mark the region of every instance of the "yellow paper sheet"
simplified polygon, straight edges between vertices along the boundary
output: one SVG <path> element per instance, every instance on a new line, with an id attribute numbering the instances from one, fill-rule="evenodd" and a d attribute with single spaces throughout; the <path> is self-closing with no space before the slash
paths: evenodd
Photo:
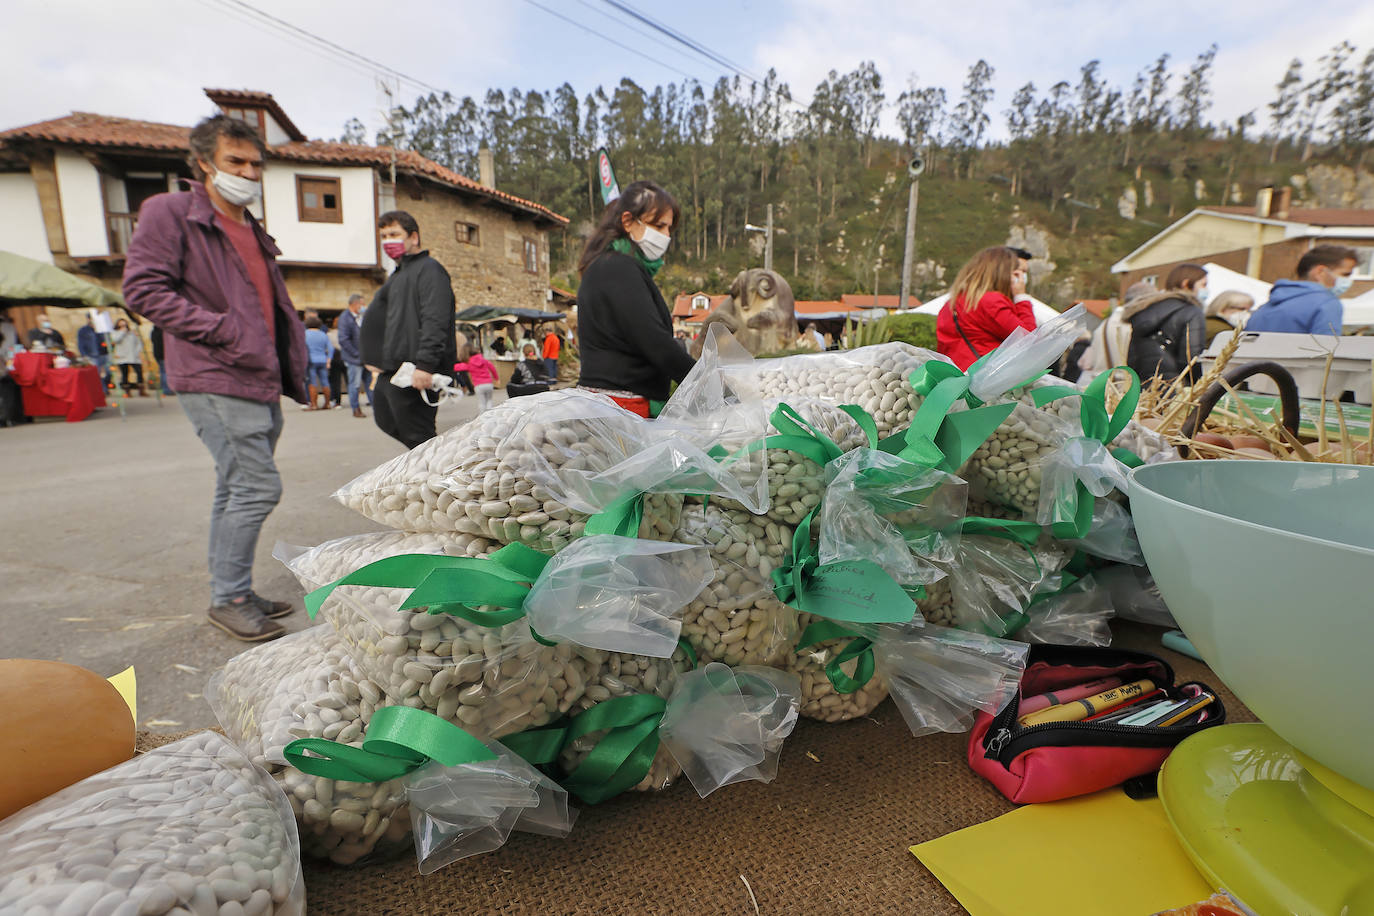
<path id="1" fill-rule="evenodd" d="M 130 666 L 123 671 L 107 679 L 118 691 L 130 709 L 135 726 L 138 722 L 136 688 L 136 677 L 134 668 Z"/>
<path id="2" fill-rule="evenodd" d="M 1048 804 L 1028 805 L 991 821 L 909 848 L 973 916 L 1063 916 L 1067 914 L 1112 914 L 1122 916 L 1143 916 L 1208 898 L 1214 892 L 1191 863 L 1177 841 L 1159 800 L 1134 801 L 1115 788 L 1089 796 Z"/>

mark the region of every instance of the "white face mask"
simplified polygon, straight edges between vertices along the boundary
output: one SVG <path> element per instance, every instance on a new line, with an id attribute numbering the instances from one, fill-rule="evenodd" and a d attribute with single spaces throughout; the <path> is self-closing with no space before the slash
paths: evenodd
<path id="1" fill-rule="evenodd" d="M 657 260 L 663 257 L 671 241 L 671 237 L 645 224 L 644 235 L 636 243 L 646 258 L 651 261 Z"/>
<path id="2" fill-rule="evenodd" d="M 1338 297 L 1341 296 L 1351 288 L 1353 281 L 1351 276 L 1334 275 L 1334 283 L 1331 289 L 1332 293 Z"/>
<path id="3" fill-rule="evenodd" d="M 262 193 L 261 182 L 251 180 L 217 170 L 212 177 L 212 184 L 228 204 L 236 206 L 246 206 L 259 199 Z"/>

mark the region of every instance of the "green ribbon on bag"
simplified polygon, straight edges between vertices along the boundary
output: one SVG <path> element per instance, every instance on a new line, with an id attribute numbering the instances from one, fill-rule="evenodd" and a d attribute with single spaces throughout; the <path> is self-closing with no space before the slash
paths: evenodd
<path id="1" fill-rule="evenodd" d="M 371 719 L 361 749 L 320 738 L 299 739 L 287 744 L 283 752 L 287 762 L 301 772 L 330 779 L 364 783 L 381 782 L 401 777 L 433 760 L 449 767 L 498 757 L 485 744 L 458 726 L 426 711 L 404 706 L 392 706 L 376 710 Z"/>
<path id="2" fill-rule="evenodd" d="M 823 665 L 823 669 L 835 690 L 842 694 L 855 692 L 867 684 L 877 670 L 872 645 L 872 641 L 830 620 L 819 620 L 809 625 L 801 635 L 796 646 L 797 651 L 831 640 L 849 638 L 850 642 Z M 845 674 L 840 666 L 853 659 L 858 659 L 853 678 Z"/>
<path id="3" fill-rule="evenodd" d="M 1099 375 L 1084 389 L 1062 386 L 1046 386 L 1032 392 L 1032 400 L 1039 408 L 1066 397 L 1080 397 L 1080 424 L 1085 438 L 1093 439 L 1108 447 L 1109 454 L 1128 467 L 1138 467 L 1144 463 L 1133 451 L 1125 448 L 1112 448 L 1110 444 L 1125 428 L 1134 415 L 1140 396 L 1141 385 L 1138 375 L 1128 367 L 1117 367 Z M 1081 480 L 1076 482 L 1073 493 L 1065 502 L 1066 515 L 1071 517 L 1052 522 L 1049 527 L 1054 537 L 1069 540 L 1085 538 L 1090 531 L 1096 499 Z M 1132 382 L 1113 412 L 1106 407 L 1106 389 L 1111 377 L 1117 371 L 1127 372 Z"/>
<path id="4" fill-rule="evenodd" d="M 561 785 L 585 803 L 597 804 L 634 787 L 649 773 L 660 743 L 658 730 L 667 702 L 654 694 L 638 694 L 606 700 L 559 725 L 530 730 L 503 738 L 502 743 L 534 766 L 555 764 L 561 751 L 580 738 L 598 731 L 606 732 L 577 767 L 562 780 Z"/>
<path id="5" fill-rule="evenodd" d="M 779 600 L 799 611 L 830 619 L 857 623 L 908 622 L 916 615 L 917 609 L 911 596 L 879 565 L 867 560 L 845 561 L 823 565 L 819 563 L 817 548 L 812 542 L 811 525 L 817 510 L 812 510 L 795 529 L 790 555 L 771 575 L 774 593 Z"/>
<path id="6" fill-rule="evenodd" d="M 911 388 L 924 399 L 907 429 L 878 443 L 877 447 L 919 466 L 955 473 L 1010 414 L 1015 407 L 1014 403 L 984 406 L 970 391 L 971 380 L 988 356 L 971 366 L 967 374 L 951 364 L 935 360 L 928 361 L 908 377 Z M 970 406 L 967 410 L 953 411 L 955 404 L 962 401 Z"/>
<path id="7" fill-rule="evenodd" d="M 622 498 L 585 521 L 584 536 L 611 535 L 632 538 L 638 538 L 643 518 L 643 498 L 645 494 L 641 492 Z"/>

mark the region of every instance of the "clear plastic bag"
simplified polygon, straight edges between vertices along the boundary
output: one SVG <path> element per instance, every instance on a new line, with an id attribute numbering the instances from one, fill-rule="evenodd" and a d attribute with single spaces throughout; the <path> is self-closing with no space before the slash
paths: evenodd
<path id="1" fill-rule="evenodd" d="M 610 502 L 578 509 L 565 502 L 581 483 L 643 451 L 651 442 L 648 424 L 599 395 L 573 389 L 510 400 L 351 481 L 334 495 L 341 503 L 388 527 L 415 532 L 454 532 L 501 544 L 520 542 L 541 550 L 556 551 L 583 533 L 587 516 Z M 682 497 L 664 492 L 646 496 L 640 536 L 662 540 L 674 528 Z M 557 492 L 548 488 L 549 483 L 558 483 Z"/>
<path id="2" fill-rule="evenodd" d="M 532 626 L 547 639 L 565 640 L 593 648 L 667 658 L 675 651 L 682 626 L 681 610 L 714 580 L 715 570 L 706 547 L 655 542 L 609 535 L 596 535 L 574 542 L 551 559 L 532 588 L 524 606 Z"/>
<path id="3" fill-rule="evenodd" d="M 296 825 L 280 788 L 228 741 L 214 732 L 202 732 L 156 749 L 76 783 L 0 821 L 0 850 L 6 865 L 0 881 L 0 911 L 9 914 L 162 914 L 200 912 L 238 912 L 295 916 L 305 913 L 305 890 Z"/>
<path id="4" fill-rule="evenodd" d="M 1164 600 L 1148 569 L 1141 566 L 1111 566 L 1095 571 L 1094 576 L 1098 583 L 1107 589 L 1117 616 L 1135 621 L 1168 628 L 1177 628 L 1178 624 Z"/>
<path id="5" fill-rule="evenodd" d="M 1176 451 L 1161 434 L 1134 420 L 1130 420 L 1122 431 L 1110 444 L 1112 448 L 1127 448 L 1146 462 L 1174 460 L 1178 458 Z M 1040 409 L 1053 413 L 1081 432 L 1081 399 L 1076 397 L 1066 397 L 1052 401 Z M 1045 376 L 1028 385 L 1018 400 L 1029 407 L 1035 407 L 1031 392 L 1043 387 L 1071 387 L 1084 388 L 1083 383 L 1076 384 L 1054 376 Z"/>
<path id="6" fill-rule="evenodd" d="M 424 608 L 399 610 L 410 589 L 343 584 L 333 590 L 320 608 L 319 616 L 333 628 L 359 674 L 376 687 L 378 696 L 364 696 L 370 708 L 398 703 L 433 712 L 484 740 L 543 725 L 568 711 L 581 694 L 588 677 L 602 664 L 606 653 L 565 642 L 549 648 L 535 641 L 526 621 L 518 620 L 503 627 L 482 627 L 457 616 L 430 613 Z M 333 541 L 300 555 L 288 564 L 307 589 L 315 589 L 355 570 L 347 564 L 359 561 L 366 563 L 406 553 L 439 553 L 443 540 L 432 535 L 383 533 Z"/>
<path id="7" fill-rule="evenodd" d="M 562 838 L 570 834 L 578 811 L 569 806 L 567 792 L 499 743 L 491 740 L 485 744 L 497 757 L 449 767 L 433 761 L 403 777 L 420 873 L 424 875 L 462 859 L 502 847 L 513 830 Z"/>
<path id="8" fill-rule="evenodd" d="M 1110 591 L 1097 583 L 1093 575 L 1086 575 L 1053 595 L 1037 597 L 1026 610 L 1030 621 L 1014 637 L 1023 642 L 1068 645 L 1109 646 L 1112 638 L 1109 622 L 1114 613 Z"/>
<path id="9" fill-rule="evenodd" d="M 1090 529 L 1086 537 L 1079 539 L 1065 539 L 1061 542 L 1072 549 L 1079 549 L 1096 557 L 1135 566 L 1143 566 L 1145 562 L 1132 517 L 1128 509 L 1113 499 L 1095 499 Z"/>
<path id="10" fill-rule="evenodd" d="M 748 666 L 732 669 L 720 663 L 712 663 L 681 676 L 668 702 L 659 730 L 660 738 L 702 798 L 724 785 L 750 780 L 768 783 L 775 777 L 782 742 L 794 728 L 799 710 L 800 680 L 793 674 L 770 668 Z"/>
<path id="11" fill-rule="evenodd" d="M 945 566 L 954 561 L 959 542 L 958 525 L 966 512 L 967 486 L 960 478 L 937 470 L 919 467 L 891 454 L 873 449 L 857 449 L 834 461 L 828 469 L 830 479 L 820 513 L 819 560 L 820 564 L 865 559 L 880 565 L 899 585 L 911 586 L 934 583 L 945 576 Z"/>
<path id="12" fill-rule="evenodd" d="M 1042 477 L 1046 460 L 1066 441 L 1081 433 L 1080 429 L 1050 412 L 1018 402 L 1012 412 L 973 454 L 959 473 L 968 482 L 970 499 L 989 502 L 1015 509 L 1034 519 L 1040 506 Z"/>
<path id="13" fill-rule="evenodd" d="M 1025 385 L 1027 381 L 1055 363 L 1076 340 L 1087 332 L 1087 311 L 1080 303 L 1030 332 L 1019 327 L 991 353 L 986 361 L 970 379 L 970 393 L 981 402 L 990 403 L 1015 388 Z"/>
<path id="14" fill-rule="evenodd" d="M 316 626 L 248 650 L 230 659 L 211 679 L 204 693 L 224 733 L 282 786 L 297 821 L 303 854 L 345 865 L 394 855 L 407 848 L 410 832 L 402 779 L 373 784 L 338 781 L 306 774 L 287 764 L 283 748 L 297 738 L 323 738 L 359 748 L 374 710 L 388 704 L 378 686 L 356 670 L 337 635 L 327 626 Z"/>
<path id="15" fill-rule="evenodd" d="M 958 628 L 975 633 L 1003 635 L 1025 610 L 1038 592 L 1059 588 L 1058 573 L 1068 561 L 1069 553 L 1047 536 L 1042 536 L 1035 546 L 1028 549 L 1018 542 L 988 535 L 966 535 L 961 539 L 957 560 L 950 568 L 953 618 Z"/>
<path id="16" fill-rule="evenodd" d="M 936 732 L 963 732 L 970 728 L 977 710 L 996 714 L 1016 693 L 1025 667 L 1028 648 L 1025 644 L 943 627 L 879 624 L 873 645 L 876 667 L 888 682 L 891 696 L 914 735 L 919 736 Z"/>
<path id="17" fill-rule="evenodd" d="M 672 693 L 680 674 L 690 668 L 690 662 L 680 649 L 669 659 L 610 652 L 605 662 L 589 682 L 582 698 L 575 703 L 571 713 L 573 718 L 608 700 L 640 694 L 652 694 L 666 700 Z M 662 791 L 672 785 L 682 773 L 682 768 L 666 747 L 660 743 L 648 772 L 630 791 Z M 594 749 L 605 735 L 606 731 L 593 731 L 574 740 L 561 750 L 558 762 L 564 773 L 573 773 Z"/>
<path id="18" fill-rule="evenodd" d="M 1041 491 L 1035 518 L 1038 524 L 1073 523 L 1079 500 L 1077 484 L 1081 482 L 1093 497 L 1102 498 L 1116 491 L 1120 499 L 1128 486 L 1127 468 L 1108 451 L 1107 447 L 1097 440 L 1075 435 L 1067 439 L 1045 457 L 1041 467 Z"/>
<path id="19" fill-rule="evenodd" d="M 781 668 L 798 676 L 801 686 L 799 711 L 801 716 L 825 722 L 840 722 L 869 715 L 888 695 L 888 682 L 881 672 L 876 673 L 854 691 L 841 692 L 832 682 L 825 668 L 849 647 L 855 636 L 846 636 L 822 641 L 810 646 L 794 649 L 787 657 Z M 855 678 L 863 657 L 854 657 L 840 663 L 839 670 L 846 678 Z M 802 632 L 820 619 L 812 615 L 803 613 L 798 615 Z M 863 628 L 853 628 L 856 634 Z"/>
<path id="20" fill-rule="evenodd" d="M 789 553 L 794 529 L 765 517 L 713 505 L 703 506 L 685 505 L 679 527 L 670 539 L 676 543 L 706 546 L 715 571 L 712 581 L 684 610 L 681 634 L 704 661 L 719 661 L 732 666 L 747 664 L 775 666 L 785 658 L 797 634 L 796 612 L 775 598 L 771 575 Z"/>

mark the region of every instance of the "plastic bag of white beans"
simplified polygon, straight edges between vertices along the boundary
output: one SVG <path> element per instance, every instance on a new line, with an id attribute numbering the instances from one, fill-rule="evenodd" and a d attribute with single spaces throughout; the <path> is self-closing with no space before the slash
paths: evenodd
<path id="1" fill-rule="evenodd" d="M 866 716 L 889 696 L 888 681 L 877 671 L 853 690 L 840 690 L 827 673 L 827 666 L 849 647 L 855 636 L 846 636 L 821 641 L 813 645 L 794 649 L 788 653 L 781 668 L 798 676 L 801 690 L 799 712 L 802 717 L 828 722 L 838 722 Z M 846 678 L 857 681 L 863 659 L 860 655 L 840 662 L 838 671 Z M 801 612 L 798 616 L 802 634 L 821 618 Z"/>
<path id="2" fill-rule="evenodd" d="M 81 781 L 0 821 L 0 851 L 6 866 L 0 881 L 0 914 L 7 916 L 160 916 L 164 914 L 222 914 L 226 916 L 296 916 L 305 912 L 305 888 L 300 869 L 297 828 L 280 787 L 222 736 L 205 731 L 154 750 Z"/>
<path id="3" fill-rule="evenodd" d="M 796 612 L 774 596 L 771 572 L 781 566 L 790 549 L 794 528 L 742 510 L 712 506 L 685 505 L 679 527 L 671 539 L 677 543 L 706 546 L 715 570 L 711 583 L 684 609 L 681 636 L 688 641 L 703 661 L 718 661 L 733 666 L 744 664 L 776 666 L 786 657 L 797 634 Z"/>
<path id="4" fill-rule="evenodd" d="M 1052 595 L 1037 596 L 1026 611 L 1030 621 L 1015 634 L 1014 638 L 1025 643 L 1047 643 L 1059 645 L 1080 645 L 1109 646 L 1112 638 L 1109 622 L 1115 612 L 1110 590 L 1098 584 L 1095 575 L 1088 574 Z"/>
<path id="5" fill-rule="evenodd" d="M 411 828 L 401 779 L 374 784 L 334 780 L 307 774 L 286 764 L 283 749 L 297 738 L 323 738 L 359 748 L 374 710 L 388 704 L 378 686 L 356 670 L 338 637 L 329 626 L 321 624 L 236 655 L 211 679 L 204 693 L 226 735 L 282 786 L 300 828 L 302 853 L 348 866 L 370 858 L 395 855 L 408 847 Z"/>

